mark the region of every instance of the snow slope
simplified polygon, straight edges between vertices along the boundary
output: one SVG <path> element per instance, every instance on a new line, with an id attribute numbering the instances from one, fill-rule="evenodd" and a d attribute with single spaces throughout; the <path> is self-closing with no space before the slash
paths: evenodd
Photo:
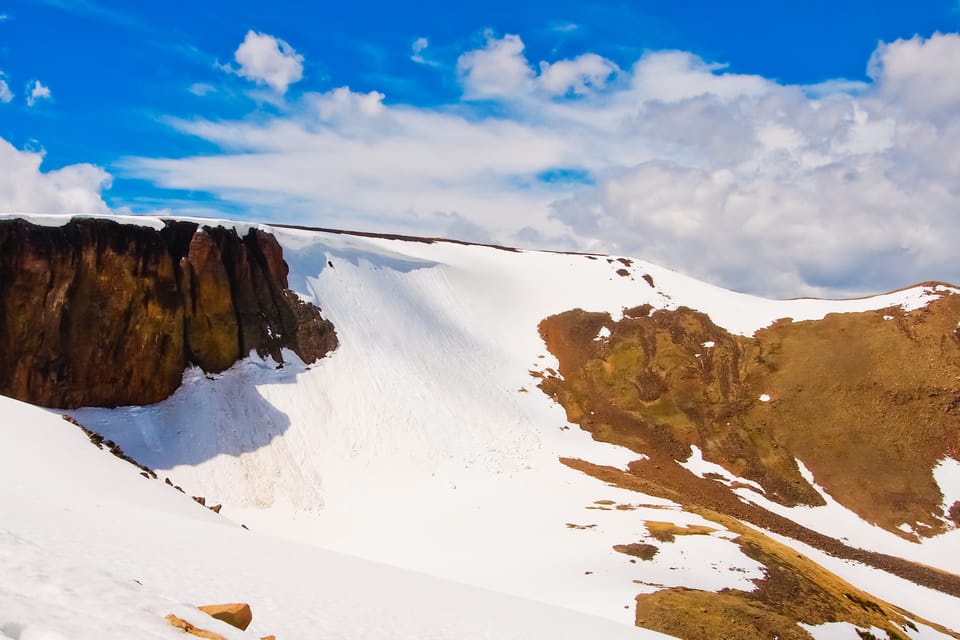
<path id="1" fill-rule="evenodd" d="M 599 637 L 631 639 L 667 637 L 555 607 L 461 585 L 244 530 L 158 480 L 143 479 L 136 468 L 91 445 L 80 430 L 53 413 L 0 396 L 0 515 L 0 640 L 73 640 L 114 638 L 171 639 L 185 637 L 163 619 L 169 612 L 231 640 L 254 639 L 271 633 L 284 640 L 315 638 L 353 640 L 365 638 L 480 640 Z M 254 622 L 244 633 L 200 613 L 194 605 L 241 600 L 251 604 Z"/>
<path id="2" fill-rule="evenodd" d="M 721 532 L 710 536 L 683 536 L 670 552 L 640 566 L 611 547 L 649 539 L 643 521 L 672 519 L 683 525 L 704 522 L 661 501 L 607 486 L 558 463 L 562 455 L 621 467 L 641 454 L 597 442 L 565 420 L 564 412 L 536 389 L 528 372 L 557 366 L 536 333 L 543 317 L 577 307 L 621 317 L 623 308 L 648 303 L 660 309 L 685 305 L 708 313 L 717 324 L 745 336 L 779 318 L 815 319 L 828 313 L 883 308 L 897 304 L 913 310 L 940 293 L 935 287 L 920 287 L 873 298 L 848 301 L 771 301 L 720 289 L 645 262 L 591 256 L 513 251 L 448 243 L 429 243 L 264 227 L 278 236 L 291 269 L 291 287 L 318 304 L 337 328 L 341 345 L 333 355 L 308 368 L 295 361 L 281 370 L 253 356 L 218 377 L 187 371 L 183 387 L 168 400 L 155 406 L 73 412 L 81 422 L 117 441 L 134 457 L 197 494 L 225 505 L 223 513 L 255 530 L 496 591 L 538 600 L 629 624 L 633 622 L 633 597 L 652 585 L 750 589 L 761 569 Z M 947 612 L 929 618 L 960 629 L 960 620 Z M 595 503 L 602 500 L 640 507 L 620 510 Z"/>

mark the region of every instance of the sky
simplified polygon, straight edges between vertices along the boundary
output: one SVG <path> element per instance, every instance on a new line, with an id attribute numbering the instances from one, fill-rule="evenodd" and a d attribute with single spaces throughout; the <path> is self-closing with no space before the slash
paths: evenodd
<path id="1" fill-rule="evenodd" d="M 0 212 L 123 213 L 202 216 L 446 237 L 524 247 L 611 253 L 643 258 L 729 288 L 772 296 L 845 296 L 879 292 L 927 280 L 960 281 L 960 263 L 954 259 L 960 226 L 960 5 L 956 0 L 811 2 L 626 2 L 342 3 L 232 1 L 136 3 L 113 0 L 0 0 Z"/>

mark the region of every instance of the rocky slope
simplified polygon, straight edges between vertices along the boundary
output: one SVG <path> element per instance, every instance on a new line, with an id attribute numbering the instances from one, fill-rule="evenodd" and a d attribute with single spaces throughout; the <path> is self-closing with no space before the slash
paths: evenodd
<path id="1" fill-rule="evenodd" d="M 41 226 L 18 219 L 0 221 L 0 394 L 49 407 L 141 405 L 155 403 L 169 396 L 180 384 L 185 366 L 196 365 L 208 372 L 220 372 L 253 350 L 282 363 L 282 348 L 292 349 L 306 362 L 311 363 L 336 347 L 338 341 L 332 325 L 321 317 L 319 309 L 302 301 L 287 288 L 287 267 L 279 244 L 271 234 L 253 229 L 241 237 L 234 228 L 203 227 L 188 221 L 166 221 L 159 229 L 99 219 L 75 219 L 60 227 Z"/>
<path id="2" fill-rule="evenodd" d="M 759 483 L 765 497 L 786 506 L 825 504 L 819 492 L 802 476 L 796 460 L 801 460 L 827 492 L 862 518 L 908 539 L 939 534 L 955 525 L 960 505 L 942 507 L 943 498 L 931 471 L 944 458 L 960 456 L 960 392 L 956 385 L 960 360 L 960 297 L 952 294 L 907 315 L 899 306 L 861 313 L 831 314 L 821 320 L 794 323 L 787 319 L 757 332 L 753 337 L 736 336 L 715 325 L 706 314 L 686 308 L 654 311 L 648 307 L 629 310 L 617 323 L 607 314 L 574 310 L 545 319 L 540 326 L 542 337 L 559 361 L 559 373 L 542 375 L 541 387 L 566 408 L 568 418 L 593 433 L 596 438 L 676 461 L 686 461 L 694 444 L 707 460 L 721 465 L 734 475 Z"/>
<path id="3" fill-rule="evenodd" d="M 622 471 L 568 460 L 569 465 L 614 484 L 678 502 L 734 533 L 744 553 L 764 565 L 766 574 L 753 591 L 727 590 L 719 594 L 677 587 L 637 596 L 637 624 L 685 638 L 809 638 L 795 623 L 820 624 L 844 621 L 859 627 L 882 628 L 889 638 L 901 638 L 906 624 L 894 606 L 880 604 L 741 522 L 804 542 L 834 556 L 867 564 L 940 591 L 960 595 L 960 577 L 887 555 L 865 552 L 856 542 L 826 537 L 743 499 L 747 491 L 784 506 L 825 506 L 823 491 L 863 519 L 912 541 L 956 528 L 960 503 L 946 504 L 932 470 L 942 459 L 960 456 L 960 391 L 955 387 L 960 364 L 960 296 L 950 294 L 908 314 L 899 306 L 858 313 L 831 314 L 822 319 L 795 323 L 786 318 L 748 337 L 734 335 L 714 324 L 706 314 L 685 307 L 655 311 L 648 305 L 627 310 L 618 322 L 608 314 L 573 310 L 546 318 L 540 325 L 541 336 L 559 362 L 558 371 L 534 372 L 542 389 L 564 407 L 568 418 L 603 441 L 625 446 L 645 456 Z M 696 473 L 684 466 L 694 446 L 726 473 Z M 798 461 L 815 477 L 820 488 L 813 486 Z"/>

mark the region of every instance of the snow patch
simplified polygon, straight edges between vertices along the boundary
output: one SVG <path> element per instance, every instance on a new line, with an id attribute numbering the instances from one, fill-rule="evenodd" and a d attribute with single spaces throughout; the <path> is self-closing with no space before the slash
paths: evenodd
<path id="1" fill-rule="evenodd" d="M 765 493 L 761 485 L 754 481 L 739 477 L 732 474 L 719 464 L 706 461 L 703 457 L 701 449 L 695 445 L 691 445 L 691 454 L 687 460 L 679 464 L 699 477 L 703 478 L 710 474 L 715 477 L 719 476 L 724 484 L 730 486 L 735 483 L 739 485 L 746 485 L 763 494 Z"/>
<path id="2" fill-rule="evenodd" d="M 857 631 L 864 631 L 851 623 L 845 622 L 828 622 L 818 625 L 813 625 L 802 623 L 798 623 L 800 627 L 807 631 L 815 640 L 860 640 L 861 636 Z M 881 630 L 879 635 L 875 635 L 876 638 L 886 637 L 886 633 Z"/>
<path id="3" fill-rule="evenodd" d="M 752 491 L 740 488 L 734 490 L 740 497 L 813 530 L 835 538 L 849 545 L 869 550 L 901 557 L 916 562 L 939 568 L 952 573 L 960 573 L 960 556 L 954 552 L 960 542 L 960 529 L 955 529 L 931 538 L 922 538 L 917 541 L 906 540 L 882 528 L 867 522 L 838 502 L 816 483 L 813 473 L 800 461 L 796 460 L 801 476 L 821 495 L 826 504 L 818 507 L 806 506 L 786 507 Z M 892 602 L 910 608 L 894 599 L 888 598 Z M 956 467 L 948 463 L 951 469 Z"/>
<path id="4" fill-rule="evenodd" d="M 960 502 L 960 461 L 952 458 L 945 458 L 936 465 L 933 469 L 933 476 L 943 496 L 943 506 L 944 516 L 947 517 L 949 510 L 955 503 Z"/>

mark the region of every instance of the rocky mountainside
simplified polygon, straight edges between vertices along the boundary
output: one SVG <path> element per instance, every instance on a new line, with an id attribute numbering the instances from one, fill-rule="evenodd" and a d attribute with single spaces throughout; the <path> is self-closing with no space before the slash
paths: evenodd
<path id="1" fill-rule="evenodd" d="M 824 506 L 824 498 L 802 475 L 796 460 L 801 460 L 825 491 L 865 519 L 907 539 L 935 535 L 960 523 L 960 503 L 948 505 L 949 520 L 941 511 L 942 495 L 930 471 L 945 457 L 960 458 L 960 328 L 960 296 L 948 296 L 907 315 L 899 306 L 860 313 L 834 314 L 813 322 L 780 321 L 747 337 L 734 335 L 714 324 L 707 315 L 687 308 L 654 311 L 648 307 L 628 310 L 619 322 L 604 314 L 574 310 L 545 319 L 540 326 L 546 344 L 559 360 L 558 373 L 544 375 L 540 386 L 566 408 L 568 418 L 601 439 L 676 461 L 685 461 L 695 445 L 707 459 L 760 486 L 765 497 L 784 506 Z"/>
<path id="2" fill-rule="evenodd" d="M 234 228 L 206 227 L 187 221 L 166 221 L 158 228 L 98 219 L 75 219 L 62 226 L 41 226 L 19 219 L 0 221 L 0 393 L 47 407 L 143 405 L 166 399 L 179 385 L 185 368 L 194 364 L 209 372 L 221 372 L 253 350 L 283 363 L 282 348 L 292 349 L 306 362 L 313 362 L 337 346 L 335 330 L 315 306 L 300 300 L 287 286 L 287 268 L 278 242 L 269 234 L 254 228 L 241 237 Z"/>
<path id="3" fill-rule="evenodd" d="M 136 219 L 137 224 L 56 218 L 33 225 L 16 219 L 0 223 L 5 394 L 32 393 L 33 403 L 87 406 L 69 411 L 72 418 L 188 493 L 222 504 L 221 516 L 259 532 L 640 627 L 682 638 L 931 639 L 960 638 L 960 343 L 960 289 L 935 281 L 859 300 L 768 300 L 721 289 L 631 258 L 524 251 L 427 239 L 236 223 Z M 259 595 L 197 593 L 197 601 L 247 600 L 258 611 L 277 600 L 262 589 Z M 298 352 L 281 369 L 284 347 Z"/>

